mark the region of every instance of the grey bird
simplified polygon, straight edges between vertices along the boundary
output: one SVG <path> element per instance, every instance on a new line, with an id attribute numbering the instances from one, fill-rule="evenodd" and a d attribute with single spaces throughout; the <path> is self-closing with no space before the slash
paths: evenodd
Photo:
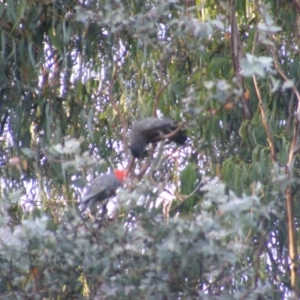
<path id="1" fill-rule="evenodd" d="M 150 143 L 154 143 L 158 141 L 163 139 L 163 136 L 172 132 L 177 128 L 178 124 L 172 120 L 167 118 L 160 119 L 152 117 L 149 117 L 136 121 L 133 125 L 131 130 L 129 134 L 130 150 L 134 158 L 140 158 L 144 157 L 147 153 L 145 150 L 146 145 Z M 169 140 L 181 145 L 185 143 L 187 139 L 186 133 L 180 129 L 175 135 L 169 138 Z"/>
<path id="2" fill-rule="evenodd" d="M 82 198 L 80 202 L 80 211 L 85 211 L 89 207 L 95 203 L 100 202 L 113 196 L 116 194 L 116 190 L 121 186 L 124 180 L 128 175 L 128 170 L 114 170 L 114 172 L 107 174 L 102 174 L 95 178 L 87 188 L 86 192 Z"/>

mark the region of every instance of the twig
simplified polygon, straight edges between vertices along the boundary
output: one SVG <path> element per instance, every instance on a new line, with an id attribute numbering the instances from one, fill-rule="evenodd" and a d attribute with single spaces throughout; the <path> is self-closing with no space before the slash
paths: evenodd
<path id="1" fill-rule="evenodd" d="M 295 154 L 299 151 L 300 144 L 299 146 L 299 131 L 300 111 L 300 94 L 296 87 L 294 85 L 291 87 L 297 98 L 298 103 L 297 108 L 297 112 L 295 116 L 295 125 L 293 135 L 293 137 L 290 150 L 289 155 L 287 166 L 289 170 L 290 173 L 294 165 L 294 158 Z M 287 81 L 289 79 L 288 78 L 281 69 L 279 65 L 278 60 L 275 54 L 275 50 L 272 46 L 271 50 L 275 68 L 280 75 L 281 75 L 283 79 Z"/>
<path id="2" fill-rule="evenodd" d="M 286 209 L 288 228 L 288 249 L 290 261 L 291 261 L 290 266 L 291 281 L 290 283 L 294 293 L 295 293 L 295 298 L 299 298 L 298 271 L 298 251 L 297 232 L 295 226 L 294 204 L 292 192 L 292 187 L 290 183 L 286 190 L 285 196 L 286 198 Z M 300 145 L 299 146 L 300 120 L 300 93 L 294 85 L 291 87 L 296 96 L 298 101 L 296 113 L 294 115 L 294 127 L 292 140 L 291 145 L 289 151 L 288 159 L 286 167 L 287 179 L 292 180 L 296 153 L 298 152 Z M 275 68 L 284 80 L 288 80 L 288 78 L 285 74 L 280 68 L 276 54 L 276 50 L 274 46 L 271 46 L 271 50 Z M 268 35 L 272 38 L 271 34 Z"/>
<path id="3" fill-rule="evenodd" d="M 190 194 L 185 197 L 184 198 L 181 202 L 170 209 L 170 211 L 172 211 L 181 206 L 183 203 L 184 202 L 189 198 L 193 196 L 199 189 L 211 181 L 211 179 L 208 180 L 204 182 L 200 182 L 196 187 Z"/>
<path id="4" fill-rule="evenodd" d="M 180 130 L 183 126 L 184 125 L 183 123 L 179 123 L 176 129 L 170 133 L 168 134 L 156 137 L 153 141 L 153 143 L 155 143 L 162 140 L 169 139 L 176 135 Z"/>
<path id="5" fill-rule="evenodd" d="M 238 31 L 238 29 L 236 17 L 236 9 L 235 0 L 231 0 L 230 3 L 231 8 L 230 13 L 231 35 L 230 44 L 231 42 L 231 53 L 234 71 L 235 77 L 243 90 L 244 94 L 246 90 L 244 78 L 241 74 L 241 68 L 240 64 L 242 53 L 242 47 L 240 39 L 240 35 Z M 247 102 L 246 100 L 248 99 L 242 98 L 242 108 L 243 117 L 246 119 L 251 119 L 251 113 L 248 100 Z"/>
<path id="6" fill-rule="evenodd" d="M 154 103 L 152 111 L 152 117 L 157 117 L 157 113 L 156 113 L 159 101 L 160 101 L 162 93 L 163 93 L 166 88 L 169 84 L 169 80 L 168 83 L 166 85 L 162 86 L 158 92 L 155 97 Z"/>
<path id="7" fill-rule="evenodd" d="M 135 158 L 133 157 L 132 156 L 129 162 L 127 167 L 126 168 L 128 172 L 128 174 L 131 174 L 132 170 L 134 170 L 134 164 L 135 166 L 134 162 L 135 164 Z"/>
<path id="8" fill-rule="evenodd" d="M 285 130 L 287 133 L 290 132 L 292 122 L 293 116 L 294 118 L 293 109 L 293 102 L 295 93 L 292 93 L 290 99 L 289 98 L 288 114 L 288 118 L 286 122 Z"/>
<path id="9" fill-rule="evenodd" d="M 157 170 L 161 162 L 164 149 L 165 144 L 165 140 L 162 140 L 158 148 L 158 150 L 157 155 L 155 159 L 152 163 L 150 168 L 149 171 L 150 175 L 154 170 Z"/>
<path id="10" fill-rule="evenodd" d="M 2 117 L 1 119 L 0 126 L 0 137 L 3 133 L 4 129 L 7 119 L 9 115 L 9 111 L 6 111 Z"/>
<path id="11" fill-rule="evenodd" d="M 113 88 L 114 82 L 117 76 L 118 65 L 119 64 L 115 63 L 112 77 L 108 87 L 108 96 L 109 100 L 120 119 L 122 127 L 122 134 L 123 146 L 123 150 L 125 154 L 127 162 L 129 159 L 129 154 L 128 149 L 127 136 L 126 136 L 128 129 L 127 123 L 124 115 L 121 111 L 119 107 L 117 105 L 113 96 Z"/>
<path id="12" fill-rule="evenodd" d="M 156 113 L 159 102 L 161 98 L 161 96 L 164 91 L 169 84 L 171 80 L 170 78 L 165 85 L 161 84 L 161 86 L 158 92 L 155 97 L 154 102 L 153 108 L 152 111 L 152 117 L 157 117 L 157 113 Z M 159 77 L 161 80 L 160 79 L 161 83 L 165 77 L 164 76 L 162 73 L 162 60 L 161 63 L 158 65 L 160 66 L 159 71 Z"/>
<path id="13" fill-rule="evenodd" d="M 139 174 L 136 177 L 140 180 L 141 180 L 144 174 L 145 174 L 149 167 L 150 166 L 153 155 L 155 149 L 155 145 L 153 144 L 152 143 L 152 148 L 149 152 L 149 154 L 146 160 L 141 169 Z"/>
<path id="14" fill-rule="evenodd" d="M 265 129 L 268 139 L 269 146 L 271 151 L 271 157 L 274 163 L 275 162 L 277 161 L 276 152 L 273 139 L 269 125 L 267 119 L 264 106 L 260 92 L 255 75 L 252 76 L 255 89 L 258 98 L 262 119 L 263 125 Z"/>

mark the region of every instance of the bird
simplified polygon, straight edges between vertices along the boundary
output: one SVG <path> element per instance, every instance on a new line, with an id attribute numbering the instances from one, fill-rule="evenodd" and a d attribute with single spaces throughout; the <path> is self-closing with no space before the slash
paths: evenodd
<path id="1" fill-rule="evenodd" d="M 172 132 L 178 127 L 179 124 L 168 118 L 163 118 L 161 119 L 153 117 L 147 117 L 140 120 L 136 121 L 133 125 L 131 130 L 129 134 L 129 140 L 130 146 L 129 146 L 131 153 L 134 158 L 142 158 L 146 156 L 147 152 L 145 149 L 146 145 L 150 143 L 154 143 L 160 140 L 164 139 L 164 135 L 170 134 Z M 174 142 L 177 144 L 182 145 L 186 142 L 187 138 L 185 131 L 184 132 L 181 128 L 177 133 L 170 137 L 169 140 Z"/>
<path id="2" fill-rule="evenodd" d="M 86 192 L 80 201 L 80 206 L 79 211 L 83 212 L 97 202 L 101 202 L 115 195 L 117 189 L 121 186 L 125 179 L 128 175 L 128 170 L 123 170 L 117 169 L 112 172 L 107 174 L 101 174 L 94 179 L 87 188 Z"/>

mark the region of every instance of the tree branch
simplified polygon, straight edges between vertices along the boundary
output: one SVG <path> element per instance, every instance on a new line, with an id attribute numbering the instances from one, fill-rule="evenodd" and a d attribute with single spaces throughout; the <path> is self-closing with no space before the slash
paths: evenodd
<path id="1" fill-rule="evenodd" d="M 288 223 L 288 249 L 291 262 L 290 266 L 291 278 L 291 286 L 295 294 L 295 298 L 299 298 L 298 271 L 298 251 L 297 232 L 295 226 L 294 204 L 293 202 L 292 187 L 290 183 L 286 190 L 286 211 Z M 299 142 L 300 124 L 299 126 L 300 118 L 300 94 L 296 87 L 293 84 L 292 89 L 297 98 L 297 109 L 294 115 L 294 127 L 292 140 L 289 152 L 287 164 L 286 166 L 287 180 L 291 180 L 293 176 L 293 172 L 295 160 L 295 157 L 300 147 Z M 275 68 L 277 71 L 285 81 L 289 80 L 285 73 L 281 70 L 277 57 L 275 46 L 271 46 L 271 50 L 272 56 L 274 63 Z M 272 38 L 271 34 L 270 36 L 271 40 Z"/>
<path id="2" fill-rule="evenodd" d="M 234 71 L 235 76 L 239 84 L 243 91 L 243 95 L 245 95 L 246 89 L 245 85 L 244 78 L 241 74 L 241 68 L 240 63 L 242 55 L 242 48 L 240 39 L 240 35 L 238 31 L 238 29 L 236 17 L 236 7 L 235 0 L 231 0 L 230 3 L 230 13 L 231 35 L 230 41 L 231 45 L 231 54 Z M 245 96 L 242 96 L 241 100 L 243 117 L 246 119 L 251 119 L 251 113 L 248 100 Z"/>

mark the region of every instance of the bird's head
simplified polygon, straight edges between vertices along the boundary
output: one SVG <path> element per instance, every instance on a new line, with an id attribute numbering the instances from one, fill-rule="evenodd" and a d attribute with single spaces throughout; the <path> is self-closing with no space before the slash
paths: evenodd
<path id="1" fill-rule="evenodd" d="M 123 180 L 126 179 L 128 177 L 128 173 L 129 173 L 127 169 L 123 170 L 117 169 L 115 171 L 114 169 L 114 174 L 117 179 L 121 182 L 125 181 Z"/>

